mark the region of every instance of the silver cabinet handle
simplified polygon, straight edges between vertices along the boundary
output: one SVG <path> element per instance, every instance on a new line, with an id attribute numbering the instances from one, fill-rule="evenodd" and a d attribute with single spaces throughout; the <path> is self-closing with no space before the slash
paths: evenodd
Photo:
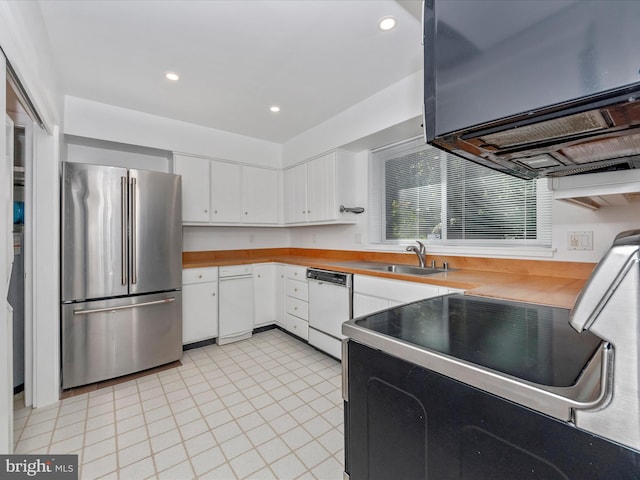
<path id="1" fill-rule="evenodd" d="M 130 194 L 131 212 L 131 251 L 132 249 L 131 258 L 132 263 L 131 270 L 131 280 L 132 284 L 137 284 L 137 240 L 136 235 L 137 225 L 136 210 L 137 206 L 136 201 L 136 192 L 137 182 L 136 178 L 131 178 L 131 190 Z"/>
<path id="2" fill-rule="evenodd" d="M 121 250 L 121 284 L 126 286 L 127 282 L 127 206 L 127 177 L 121 177 Z"/>
<path id="3" fill-rule="evenodd" d="M 175 296 L 170 298 L 160 300 L 147 302 L 137 304 L 118 306 L 105 308 L 82 310 L 77 310 L 73 311 L 73 315 L 83 315 L 97 313 L 108 312 L 120 310 L 131 309 L 140 307 L 153 305 L 170 303 L 175 301 Z"/>

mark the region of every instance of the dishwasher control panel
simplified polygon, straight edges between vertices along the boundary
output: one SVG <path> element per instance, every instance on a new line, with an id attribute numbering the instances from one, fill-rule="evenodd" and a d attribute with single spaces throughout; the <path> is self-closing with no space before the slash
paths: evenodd
<path id="1" fill-rule="evenodd" d="M 347 273 L 317 269 L 313 269 L 309 268 L 306 274 L 307 279 L 330 283 L 344 286 L 349 288 L 351 287 L 353 275 L 349 273 Z"/>

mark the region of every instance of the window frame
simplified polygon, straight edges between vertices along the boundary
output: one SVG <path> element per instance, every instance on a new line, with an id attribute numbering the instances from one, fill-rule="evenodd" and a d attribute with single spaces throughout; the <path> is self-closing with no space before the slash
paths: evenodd
<path id="1" fill-rule="evenodd" d="M 447 219 L 447 179 L 448 159 L 452 154 L 425 143 L 423 137 L 416 137 L 369 151 L 369 170 L 369 243 L 372 248 L 397 250 L 399 246 L 405 246 L 416 240 L 420 240 L 432 249 L 436 248 L 440 252 L 451 251 L 498 251 L 508 249 L 497 256 L 511 256 L 517 250 L 533 256 L 552 256 L 552 229 L 553 225 L 552 210 L 553 197 L 547 179 L 527 180 L 513 179 L 525 182 L 536 182 L 536 239 L 449 239 L 446 221 L 442 222 L 440 239 L 419 237 L 392 239 L 387 239 L 386 184 L 385 165 L 390 159 L 403 157 L 427 149 L 435 149 L 440 152 L 441 184 L 441 218 Z M 503 173 L 489 170 L 497 175 L 508 175 Z M 476 167 L 474 163 L 461 158 Z"/>

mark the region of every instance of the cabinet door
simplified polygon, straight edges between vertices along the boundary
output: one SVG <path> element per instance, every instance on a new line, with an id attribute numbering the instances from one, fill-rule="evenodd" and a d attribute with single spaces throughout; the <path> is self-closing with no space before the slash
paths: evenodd
<path id="1" fill-rule="evenodd" d="M 183 222 L 209 222 L 210 198 L 209 174 L 210 160 L 202 158 L 174 154 L 174 173 L 178 174 L 182 176 L 182 218 Z"/>
<path id="2" fill-rule="evenodd" d="M 232 222 L 239 223 L 241 220 L 241 166 L 234 164 L 222 162 L 212 161 L 210 181 L 211 185 L 211 221 L 215 223 L 221 222 L 222 223 Z"/>
<path id="3" fill-rule="evenodd" d="M 254 297 L 254 326 L 257 327 L 272 324 L 276 321 L 276 296 L 277 292 L 276 285 L 276 266 L 273 264 L 253 265 Z"/>
<path id="4" fill-rule="evenodd" d="M 389 301 L 386 299 L 367 295 L 359 293 L 353 293 L 353 314 L 355 318 L 373 313 L 385 309 L 389 307 Z"/>
<path id="5" fill-rule="evenodd" d="M 276 264 L 275 267 L 275 316 L 275 323 L 282 327 L 286 326 L 285 325 L 285 266 L 281 264 Z"/>
<path id="6" fill-rule="evenodd" d="M 267 223 L 274 224 L 278 223 L 278 194 L 279 184 L 277 171 L 262 168 L 248 167 L 244 166 L 242 176 L 242 196 L 243 200 L 242 221 L 246 223 Z"/>
<path id="7" fill-rule="evenodd" d="M 253 330 L 254 320 L 254 304 L 253 279 L 247 275 L 243 277 L 220 278 L 219 325 L 219 329 L 218 344 L 222 344 L 251 336 Z"/>
<path id="8" fill-rule="evenodd" d="M 217 296 L 218 282 L 208 282 L 185 285 L 183 287 L 183 344 L 187 344 L 207 339 L 213 338 L 218 336 L 218 303 Z"/>
<path id="9" fill-rule="evenodd" d="M 298 223 L 307 221 L 307 164 L 302 164 L 284 171 L 285 197 L 285 223 Z"/>
<path id="10" fill-rule="evenodd" d="M 331 153 L 312 160 L 307 166 L 307 208 L 309 221 L 320 221 L 333 220 L 338 217 L 338 207 L 335 205 L 336 201 L 335 179 L 336 171 L 335 153 Z"/>

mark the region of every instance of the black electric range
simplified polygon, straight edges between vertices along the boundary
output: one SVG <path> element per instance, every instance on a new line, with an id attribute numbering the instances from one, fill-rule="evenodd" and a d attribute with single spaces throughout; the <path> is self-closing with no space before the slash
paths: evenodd
<path id="1" fill-rule="evenodd" d="M 343 324 L 343 387 L 345 419 L 345 477 L 353 480 L 399 478 L 469 480 L 485 479 L 497 480 L 626 479 L 640 479 L 640 452 L 575 427 L 575 409 L 597 409 L 608 402 L 608 380 L 614 361 L 611 345 L 588 331 L 578 333 L 569 325 L 569 309 L 458 294 L 452 294 L 414 302 L 351 320 Z"/>
<path id="2" fill-rule="evenodd" d="M 354 320 L 355 325 L 431 351 L 440 353 L 541 385 L 564 387 L 574 385 L 583 369 L 601 343 L 601 339 L 589 332 L 578 333 L 568 324 L 569 310 L 555 307 L 456 294 L 426 299 Z"/>
<path id="3" fill-rule="evenodd" d="M 606 383 L 610 366 L 608 344 L 588 331 L 578 333 L 569 324 L 569 310 L 557 307 L 458 294 L 451 294 L 410 303 L 352 320 L 343 324 L 343 334 L 351 339 L 462 382 L 562 420 L 570 420 L 574 408 L 589 409 L 601 403 L 607 390 Z"/>

